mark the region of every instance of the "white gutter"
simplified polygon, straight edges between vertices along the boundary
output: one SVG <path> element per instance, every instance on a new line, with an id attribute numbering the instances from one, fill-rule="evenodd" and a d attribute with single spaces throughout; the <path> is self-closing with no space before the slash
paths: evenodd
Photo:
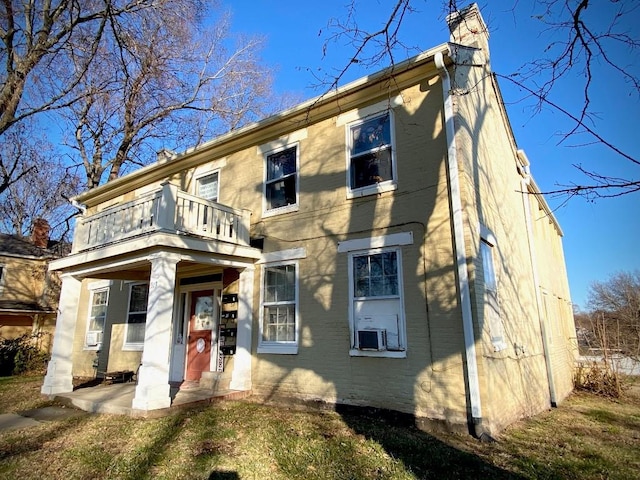
<path id="1" fill-rule="evenodd" d="M 529 200 L 528 187 L 532 182 L 528 159 L 523 150 L 518 150 L 517 155 L 521 165 L 519 165 L 519 172 L 522 177 L 521 182 L 521 188 L 524 207 L 526 218 L 527 236 L 535 290 L 536 301 L 541 332 L 546 369 L 548 378 L 548 382 L 550 397 L 550 403 L 552 407 L 557 407 L 557 398 L 553 373 L 553 368 L 550 356 L 550 351 L 546 328 L 546 317 L 541 296 L 536 253 L 533 232 L 532 217 Z"/>
<path id="2" fill-rule="evenodd" d="M 487 433 L 482 427 L 482 411 L 475 344 L 475 340 L 467 264 L 463 217 L 457 159 L 457 149 L 455 137 L 454 114 L 451 94 L 451 81 L 441 52 L 437 52 L 434 57 L 435 65 L 439 69 L 442 80 L 444 101 L 445 131 L 448 145 L 447 162 L 449 181 L 456 260 L 462 314 L 465 348 L 467 381 L 469 390 L 469 398 L 474 431 L 478 438 Z"/>

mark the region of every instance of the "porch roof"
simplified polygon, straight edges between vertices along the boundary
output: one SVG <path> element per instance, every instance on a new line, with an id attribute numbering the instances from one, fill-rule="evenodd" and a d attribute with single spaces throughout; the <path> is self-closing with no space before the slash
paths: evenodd
<path id="1" fill-rule="evenodd" d="M 154 232 L 149 234 L 80 252 L 52 261 L 49 265 L 50 270 L 66 272 L 79 277 L 86 277 L 98 275 L 109 278 L 109 272 L 128 272 L 128 278 L 135 279 L 148 275 L 150 256 L 163 252 L 179 256 L 181 261 L 202 264 L 243 268 L 251 265 L 261 257 L 262 252 L 256 248 L 196 237 L 163 232 Z"/>

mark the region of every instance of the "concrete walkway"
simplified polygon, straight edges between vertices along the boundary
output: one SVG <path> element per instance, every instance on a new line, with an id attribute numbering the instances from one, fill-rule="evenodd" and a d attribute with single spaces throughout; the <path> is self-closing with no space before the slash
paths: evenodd
<path id="1" fill-rule="evenodd" d="M 251 392 L 228 390 L 214 392 L 210 389 L 197 387 L 189 388 L 171 387 L 172 403 L 170 408 L 146 411 L 132 408 L 136 385 L 132 383 L 123 383 L 121 384 L 101 385 L 85 388 L 80 388 L 72 392 L 56 395 L 55 400 L 69 406 L 75 407 L 87 412 L 117 414 L 150 418 L 154 418 L 166 415 L 177 408 L 202 404 L 212 403 L 216 401 L 239 399 L 249 396 Z"/>
<path id="2" fill-rule="evenodd" d="M 88 413 L 72 408 L 52 406 L 20 412 L 18 413 L 0 414 L 0 431 L 19 429 L 36 426 L 45 422 L 61 420 L 86 415 Z"/>
<path id="3" fill-rule="evenodd" d="M 239 391 L 227 390 L 213 393 L 211 389 L 201 388 L 182 388 L 172 387 L 171 392 L 173 398 L 171 407 L 159 410 L 144 411 L 131 408 L 135 392 L 135 383 L 124 383 L 123 384 L 101 385 L 78 389 L 72 392 L 56 395 L 53 399 L 65 406 L 54 406 L 15 413 L 0 414 L 0 431 L 24 428 L 36 426 L 43 422 L 61 420 L 75 416 L 87 415 L 87 412 L 126 415 L 137 417 L 154 418 L 164 416 L 179 408 L 186 408 L 201 404 L 209 404 L 223 400 L 234 400 L 244 398 L 250 395 L 251 391 Z"/>

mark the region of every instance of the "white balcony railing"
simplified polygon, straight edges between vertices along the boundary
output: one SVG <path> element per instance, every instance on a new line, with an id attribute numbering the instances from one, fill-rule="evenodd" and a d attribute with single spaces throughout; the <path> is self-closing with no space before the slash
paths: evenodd
<path id="1" fill-rule="evenodd" d="M 73 253 L 105 245 L 151 232 L 161 231 L 182 234 L 191 234 L 244 246 L 249 245 L 249 211 L 235 209 L 191 195 L 180 190 L 175 186 L 165 182 L 161 189 L 142 196 L 135 200 L 111 207 L 91 216 L 78 218 L 73 245 Z"/>

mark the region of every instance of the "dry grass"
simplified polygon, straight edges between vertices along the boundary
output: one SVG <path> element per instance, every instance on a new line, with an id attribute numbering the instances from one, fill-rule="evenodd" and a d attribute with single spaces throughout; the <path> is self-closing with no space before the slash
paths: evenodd
<path id="1" fill-rule="evenodd" d="M 584 393 L 574 395 L 558 408 L 512 426 L 503 432 L 497 443 L 481 443 L 468 436 L 426 433 L 416 429 L 401 416 L 382 416 L 374 411 L 352 411 L 336 412 L 281 409 L 248 402 L 232 402 L 180 411 L 160 419 L 138 419 L 107 415 L 91 415 L 45 423 L 28 429 L 0 432 L 0 478 L 41 479 L 85 479 L 100 478 L 123 479 L 404 479 L 431 478 L 552 479 L 640 479 L 640 401 L 637 396 L 615 401 Z M 0 413 L 6 413 L 47 405 L 39 396 L 40 378 L 0 379 Z"/>

